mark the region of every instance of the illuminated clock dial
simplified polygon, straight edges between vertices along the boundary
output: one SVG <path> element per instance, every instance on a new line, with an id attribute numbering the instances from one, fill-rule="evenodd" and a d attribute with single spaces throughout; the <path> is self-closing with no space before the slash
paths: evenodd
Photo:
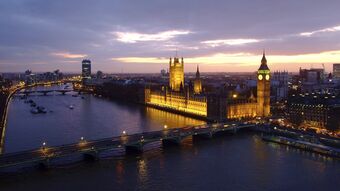
<path id="1" fill-rule="evenodd" d="M 260 75 L 258 75 L 258 79 L 261 80 L 263 79 L 263 77 L 260 73 Z"/>
<path id="2" fill-rule="evenodd" d="M 267 74 L 265 77 L 266 80 L 269 80 L 270 78 L 271 77 Z"/>

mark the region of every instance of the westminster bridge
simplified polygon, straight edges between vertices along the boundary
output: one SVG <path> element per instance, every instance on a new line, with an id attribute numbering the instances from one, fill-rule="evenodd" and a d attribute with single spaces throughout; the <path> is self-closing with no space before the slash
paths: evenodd
<path id="1" fill-rule="evenodd" d="M 82 92 L 86 92 L 84 90 L 80 90 L 66 89 L 50 89 L 48 90 L 26 90 L 18 93 L 17 95 L 19 96 L 23 95 L 27 96 L 33 94 L 37 94 L 46 95 L 53 92 L 57 92 L 62 94 L 63 95 L 64 95 L 69 92 L 78 92 L 80 95 Z"/>
<path id="2" fill-rule="evenodd" d="M 190 136 L 194 137 L 212 138 L 217 133 L 227 132 L 236 133 L 238 130 L 250 128 L 256 126 L 253 124 L 235 123 L 208 124 L 197 126 L 190 126 L 179 128 L 173 128 L 169 129 L 165 126 L 162 130 L 128 135 L 124 130 L 121 136 L 114 137 L 96 140 L 87 141 L 82 137 L 79 142 L 71 144 L 59 146 L 50 147 L 44 142 L 41 147 L 33 150 L 24 151 L 12 153 L 8 153 L 0 155 L 0 169 L 15 167 L 38 166 L 46 168 L 54 165 L 54 161 L 76 155 L 82 155 L 84 159 L 96 160 L 101 158 L 101 155 L 118 149 L 122 150 L 126 153 L 131 152 L 135 152 L 139 153 L 144 151 L 145 146 L 156 142 L 160 142 L 164 145 L 175 144 L 179 145 L 182 140 Z"/>

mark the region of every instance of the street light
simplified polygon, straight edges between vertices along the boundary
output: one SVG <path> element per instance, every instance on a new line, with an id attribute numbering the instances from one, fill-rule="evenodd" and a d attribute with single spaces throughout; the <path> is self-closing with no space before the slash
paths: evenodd
<path id="1" fill-rule="evenodd" d="M 79 146 L 85 146 L 86 145 L 86 141 L 84 137 L 82 136 L 80 139 Z"/>
<path id="2" fill-rule="evenodd" d="M 46 150 L 47 150 L 46 147 L 46 142 L 43 142 L 42 144 L 42 148 L 41 148 L 43 153 L 45 154 Z"/>
<path id="3" fill-rule="evenodd" d="M 167 129 L 169 127 L 166 125 L 164 125 L 164 129 Z"/>
<path id="4" fill-rule="evenodd" d="M 121 133 L 124 135 L 126 135 L 126 131 L 125 130 Z"/>

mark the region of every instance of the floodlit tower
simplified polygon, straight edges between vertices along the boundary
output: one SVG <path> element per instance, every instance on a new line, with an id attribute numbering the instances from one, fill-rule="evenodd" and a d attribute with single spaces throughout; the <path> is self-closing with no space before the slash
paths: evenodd
<path id="1" fill-rule="evenodd" d="M 180 91 L 181 89 L 181 85 L 183 89 L 184 83 L 184 64 L 183 57 L 180 62 L 180 59 L 176 57 L 174 57 L 173 61 L 170 57 L 169 68 L 170 77 L 169 84 L 171 90 L 176 91 Z"/>
<path id="2" fill-rule="evenodd" d="M 258 68 L 257 78 L 258 76 L 257 85 L 257 116 L 264 117 L 269 116 L 270 114 L 270 80 L 271 76 L 270 75 L 270 71 L 267 65 L 267 61 L 265 56 L 265 52 L 263 52 L 263 56 L 261 61 L 261 65 L 259 69 Z"/>
<path id="3" fill-rule="evenodd" d="M 197 65 L 196 77 L 194 81 L 194 92 L 195 94 L 199 94 L 202 93 L 202 83 L 200 77 L 199 67 Z"/>

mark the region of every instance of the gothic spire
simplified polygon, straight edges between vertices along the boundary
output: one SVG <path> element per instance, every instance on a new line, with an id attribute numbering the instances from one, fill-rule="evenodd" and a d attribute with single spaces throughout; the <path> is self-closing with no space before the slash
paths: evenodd
<path id="1" fill-rule="evenodd" d="M 261 62 L 262 63 L 268 64 L 267 63 L 267 61 L 265 55 L 265 50 L 263 50 L 263 56 Z"/>
<path id="2" fill-rule="evenodd" d="M 200 77 L 199 66 L 197 65 L 196 78 L 199 78 Z"/>
<path id="3" fill-rule="evenodd" d="M 259 69 L 260 70 L 269 70 L 269 69 L 267 65 L 267 61 L 265 56 L 265 52 L 263 49 L 263 56 L 261 60 L 261 65 Z"/>

